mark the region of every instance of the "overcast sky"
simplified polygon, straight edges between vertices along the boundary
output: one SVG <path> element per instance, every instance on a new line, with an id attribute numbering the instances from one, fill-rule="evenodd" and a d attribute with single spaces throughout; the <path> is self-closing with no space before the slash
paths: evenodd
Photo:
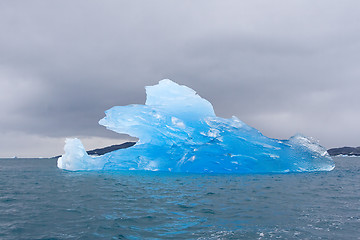
<path id="1" fill-rule="evenodd" d="M 222 117 L 236 116 L 269 137 L 285 139 L 298 132 L 318 139 L 324 147 L 360 146 L 360 1 L 309 0 L 219 1 L 204 0 L 158 1 L 94 1 L 88 0 L 66 1 L 12 1 L 0 1 L 0 157 L 51 156 L 63 153 L 65 137 L 80 137 L 87 149 L 123 142 L 127 138 L 107 130 L 98 124 L 106 109 L 116 105 L 143 104 L 145 100 L 144 86 L 156 84 L 159 80 L 167 78 L 192 88 L 213 104 L 216 114 Z"/>

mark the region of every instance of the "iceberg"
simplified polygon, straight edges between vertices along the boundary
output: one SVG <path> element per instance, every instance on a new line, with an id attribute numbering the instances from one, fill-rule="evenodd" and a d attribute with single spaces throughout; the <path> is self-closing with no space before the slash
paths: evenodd
<path id="1" fill-rule="evenodd" d="M 59 168 L 73 171 L 86 170 L 141 170 L 204 173 L 275 173 L 325 171 L 330 171 L 335 167 L 334 163 L 324 147 L 320 146 L 316 140 L 298 134 L 287 140 L 272 139 L 265 136 L 236 117 L 226 119 L 216 116 L 212 105 L 208 100 L 202 98 L 192 89 L 167 79 L 161 81 L 156 85 L 146 87 L 147 98 L 145 105 L 116 106 L 106 111 L 106 116 L 98 122 L 109 129 L 118 133 L 126 134 L 140 139 L 134 146 L 124 149 L 120 149 L 101 156 L 91 156 L 87 154 L 80 140 L 76 139 L 67 139 L 64 149 L 66 153 L 58 159 L 57 165 Z"/>

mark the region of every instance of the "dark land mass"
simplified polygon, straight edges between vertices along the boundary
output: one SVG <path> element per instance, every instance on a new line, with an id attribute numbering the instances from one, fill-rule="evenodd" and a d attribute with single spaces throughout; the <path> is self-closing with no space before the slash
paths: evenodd
<path id="1" fill-rule="evenodd" d="M 125 143 L 117 145 L 112 145 L 107 147 L 101 148 L 96 149 L 87 151 L 88 154 L 91 155 L 96 155 L 98 156 L 106 154 L 106 153 L 114 151 L 120 149 L 128 148 L 136 144 L 136 142 L 125 142 Z M 61 156 L 56 156 L 52 158 L 58 158 Z"/>
<path id="2" fill-rule="evenodd" d="M 103 155 L 109 152 L 115 151 L 115 150 L 127 148 L 132 146 L 136 144 L 136 142 L 125 142 L 125 143 L 118 145 L 112 145 L 107 147 L 91 150 L 86 152 L 90 155 L 99 155 L 97 156 Z"/>
<path id="3" fill-rule="evenodd" d="M 327 150 L 330 156 L 346 155 L 349 156 L 360 156 L 360 147 L 343 147 L 339 148 L 334 148 Z"/>
<path id="4" fill-rule="evenodd" d="M 125 142 L 125 143 L 117 145 L 112 145 L 107 147 L 86 151 L 90 155 L 95 155 L 100 156 L 113 151 L 130 147 L 136 144 L 136 142 Z M 346 155 L 351 156 L 360 156 L 360 147 L 343 147 L 339 148 L 332 148 L 327 150 L 330 156 Z M 53 158 L 57 158 L 61 156 L 56 156 Z"/>

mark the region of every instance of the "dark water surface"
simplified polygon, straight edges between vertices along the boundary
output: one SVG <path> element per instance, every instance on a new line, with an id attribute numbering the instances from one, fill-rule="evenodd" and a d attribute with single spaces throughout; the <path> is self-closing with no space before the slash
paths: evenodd
<path id="1" fill-rule="evenodd" d="M 360 239 L 360 158 L 338 158 L 336 160 L 336 168 L 331 172 L 291 174 L 237 175 L 217 175 L 183 174 L 151 172 L 70 172 L 58 169 L 55 160 L 47 159 L 0 159 L 0 239 L 190 239 Z"/>

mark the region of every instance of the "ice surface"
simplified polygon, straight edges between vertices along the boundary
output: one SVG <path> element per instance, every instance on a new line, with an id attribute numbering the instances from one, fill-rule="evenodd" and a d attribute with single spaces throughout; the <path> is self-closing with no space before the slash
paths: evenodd
<path id="1" fill-rule="evenodd" d="M 211 103 L 197 95 L 195 91 L 166 79 L 161 81 L 157 85 L 146 87 L 147 99 L 145 105 L 116 106 L 106 111 L 106 116 L 98 122 L 109 129 L 119 133 L 124 133 L 139 138 L 138 144 L 126 149 L 120 149 L 101 156 L 88 156 L 79 139 L 67 139 L 65 147 L 65 154 L 58 159 L 58 168 L 70 170 L 141 170 L 187 172 L 238 173 L 293 172 L 316 171 L 328 171 L 334 169 L 334 163 L 327 151 L 314 140 L 297 134 L 288 140 L 279 140 L 266 137 L 257 130 L 247 125 L 235 117 L 227 119 L 216 116 Z"/>

